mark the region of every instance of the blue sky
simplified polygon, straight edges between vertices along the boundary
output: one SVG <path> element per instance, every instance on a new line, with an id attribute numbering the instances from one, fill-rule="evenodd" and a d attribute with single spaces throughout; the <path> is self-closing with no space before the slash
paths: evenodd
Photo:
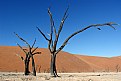
<path id="1" fill-rule="evenodd" d="M 47 42 L 37 30 L 36 27 L 37 25 L 46 35 L 49 33 L 49 29 L 50 25 L 49 18 L 47 11 L 47 7 L 51 6 L 51 12 L 52 12 L 55 23 L 56 28 L 58 29 L 60 22 L 65 11 L 69 3 L 70 7 L 68 11 L 69 15 L 64 25 L 63 29 L 61 33 L 60 38 L 58 45 L 59 47 L 66 38 L 67 37 L 74 32 L 83 28 L 89 25 L 94 24 L 109 22 L 117 22 L 115 23 L 121 24 L 121 0 L 0 0 L 0 46 L 16 46 L 16 43 L 20 43 L 23 47 L 25 45 L 12 33 L 14 32 L 18 33 L 18 34 L 31 44 L 34 40 L 36 37 L 37 41 L 36 46 L 38 46 L 41 48 L 47 48 Z M 117 56 L 121 55 L 121 29 L 120 25 L 119 26 L 115 26 L 117 30 L 116 31 L 108 27 L 104 27 L 100 28 L 103 29 L 100 31 L 94 28 L 89 29 L 77 35 L 70 40 L 68 44 L 63 50 L 64 51 L 69 52 L 75 54 L 79 54 L 97 56 L 101 56 L 108 57 Z"/>

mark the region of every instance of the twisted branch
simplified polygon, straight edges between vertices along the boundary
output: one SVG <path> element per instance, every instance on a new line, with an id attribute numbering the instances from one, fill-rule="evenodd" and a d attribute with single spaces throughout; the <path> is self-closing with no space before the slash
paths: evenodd
<path id="1" fill-rule="evenodd" d="M 111 26 L 114 25 L 119 25 L 112 22 L 108 22 L 110 23 L 98 24 L 90 25 L 76 32 L 75 32 L 68 37 L 61 46 L 56 52 L 56 54 L 64 48 L 64 47 L 70 39 L 71 38 L 79 33 L 80 33 L 88 29 L 88 28 L 95 27 L 100 30 L 102 29 L 98 28 L 99 26 L 103 27 L 101 26 L 108 26 L 114 29 L 115 30 L 116 30 L 115 27 Z"/>

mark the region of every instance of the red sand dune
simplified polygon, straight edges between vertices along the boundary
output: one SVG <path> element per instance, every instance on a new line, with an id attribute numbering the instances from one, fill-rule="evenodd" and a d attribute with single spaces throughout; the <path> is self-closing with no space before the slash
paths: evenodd
<path id="1" fill-rule="evenodd" d="M 118 57 L 107 58 L 105 57 L 86 56 L 82 55 L 76 55 L 61 51 L 57 56 L 57 71 L 60 72 L 83 72 L 100 71 L 116 71 L 116 65 L 120 65 L 118 66 L 121 67 L 121 58 L 120 56 Z M 15 72 L 15 71 L 19 72 L 23 72 L 24 70 L 24 62 L 15 54 L 19 54 L 24 57 L 25 56 L 23 52 L 21 51 L 19 47 L 13 46 L 0 46 L 0 71 L 3 72 Z M 40 69 L 40 72 L 49 72 L 50 60 L 50 54 L 48 49 L 42 48 L 40 48 L 36 51 L 39 51 L 43 53 L 40 55 L 35 55 L 35 60 L 37 72 L 39 72 Z M 30 70 L 31 68 L 31 63 L 30 65 Z"/>
<path id="2" fill-rule="evenodd" d="M 99 71 L 103 72 L 101 71 L 105 72 L 112 71 L 110 72 L 115 71 L 116 71 L 116 66 L 119 65 L 117 66 L 121 67 L 121 58 L 117 57 L 113 57 L 109 58 L 107 57 L 103 57 L 89 56 L 75 55 L 76 57 L 82 60 L 87 63 L 91 66 L 93 71 Z M 119 70 L 120 70 L 120 69 L 119 68 Z"/>

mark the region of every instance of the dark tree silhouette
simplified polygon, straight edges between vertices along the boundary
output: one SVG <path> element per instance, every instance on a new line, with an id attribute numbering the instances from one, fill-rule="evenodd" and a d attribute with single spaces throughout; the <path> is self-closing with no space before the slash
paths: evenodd
<path id="1" fill-rule="evenodd" d="M 48 42 L 48 48 L 51 54 L 51 59 L 50 68 L 50 72 L 52 76 L 57 77 L 58 75 L 57 76 L 56 63 L 56 57 L 59 52 L 65 47 L 66 44 L 67 46 L 68 41 L 74 36 L 88 29 L 93 27 L 99 29 L 97 30 L 102 30 L 98 27 L 106 26 L 109 26 L 113 28 L 114 30 L 115 28 L 111 25 L 118 25 L 112 22 L 101 24 L 96 24 L 90 25 L 84 28 L 73 33 L 68 37 L 67 37 L 60 47 L 58 48 L 57 49 L 57 45 L 59 38 L 60 34 L 62 30 L 64 23 L 68 16 L 67 12 L 68 12 L 69 7 L 68 7 L 65 12 L 61 21 L 58 31 L 57 31 L 55 26 L 54 23 L 53 17 L 51 12 L 50 9 L 51 8 L 48 8 L 48 12 L 50 19 L 50 32 L 49 36 L 51 37 L 47 38 L 47 37 L 37 26 L 37 28 L 40 33 Z"/>
<path id="2" fill-rule="evenodd" d="M 25 53 L 26 57 L 25 58 L 21 56 L 18 54 L 17 54 L 21 59 L 22 60 L 24 61 L 25 67 L 25 75 L 29 75 L 30 71 L 29 72 L 29 67 L 30 57 L 32 61 L 32 67 L 33 75 L 36 76 L 36 71 L 35 66 L 34 57 L 32 57 L 36 54 L 41 54 L 41 52 L 36 52 L 36 51 L 38 47 L 34 48 L 35 42 L 36 44 L 36 39 L 35 39 L 33 44 L 31 47 L 28 42 L 27 42 L 17 34 L 14 32 L 15 35 L 22 41 L 27 45 L 28 49 L 25 49 L 17 43 L 17 44 L 24 53 Z"/>

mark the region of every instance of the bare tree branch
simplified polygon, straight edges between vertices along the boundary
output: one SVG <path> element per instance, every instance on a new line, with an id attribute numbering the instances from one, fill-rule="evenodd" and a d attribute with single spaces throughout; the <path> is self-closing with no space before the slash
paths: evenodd
<path id="1" fill-rule="evenodd" d="M 36 52 L 31 55 L 40 54 L 41 54 L 41 52 Z"/>
<path id="2" fill-rule="evenodd" d="M 109 23 L 102 24 L 105 25 L 112 27 L 115 31 L 117 29 L 111 25 L 119 25 L 113 22 L 109 22 Z"/>
<path id="3" fill-rule="evenodd" d="M 47 35 L 51 36 L 49 41 L 48 42 L 48 48 L 50 51 L 51 53 L 52 51 L 51 47 L 52 48 L 53 48 L 53 44 L 52 33 L 51 35 L 49 34 Z"/>
<path id="4" fill-rule="evenodd" d="M 36 42 L 36 38 L 35 38 L 34 42 L 31 48 L 33 48 Z"/>
<path id="5" fill-rule="evenodd" d="M 32 49 L 32 52 L 33 54 L 36 50 L 37 49 L 39 48 L 37 46 L 36 49 L 35 47 L 33 51 Z"/>
<path id="6" fill-rule="evenodd" d="M 52 38 L 48 43 L 48 48 L 51 53 L 52 51 L 51 46 L 52 42 Z"/>
<path id="7" fill-rule="evenodd" d="M 30 45 L 22 38 L 17 34 L 14 32 L 15 35 L 21 40 L 30 48 Z"/>
<path id="8" fill-rule="evenodd" d="M 37 27 L 36 27 L 38 30 L 43 36 L 48 42 L 49 40 L 41 30 Z"/>
<path id="9" fill-rule="evenodd" d="M 24 49 L 17 43 L 18 46 L 22 49 L 25 54 L 26 54 L 28 53 L 24 50 L 26 49 Z"/>
<path id="10" fill-rule="evenodd" d="M 50 8 L 48 8 L 48 13 L 50 17 L 51 27 L 52 28 L 54 28 L 55 37 L 57 33 L 56 34 L 56 29 L 54 23 L 54 22 L 51 11 L 50 12 Z"/>
<path id="11" fill-rule="evenodd" d="M 18 54 L 15 54 L 23 61 L 25 61 L 23 57 Z"/>
<path id="12" fill-rule="evenodd" d="M 66 10 L 62 19 L 61 22 L 58 32 L 58 36 L 59 35 L 62 29 L 64 23 L 68 16 L 67 13 L 69 8 L 69 6 Z"/>
<path id="13" fill-rule="evenodd" d="M 54 22 L 51 11 L 50 12 L 50 8 L 48 8 L 48 13 L 50 17 L 51 26 L 50 37 L 50 41 L 48 43 L 48 47 L 51 53 L 52 51 L 53 53 L 53 48 L 52 50 L 53 46 L 53 37 L 52 39 L 53 33 L 53 29 L 54 31 L 55 37 L 57 35 L 56 30 L 54 23 Z"/>
<path id="14" fill-rule="evenodd" d="M 112 29 L 112 25 L 114 25 L 112 22 L 108 22 L 110 23 L 98 24 L 90 25 L 76 32 L 75 32 L 68 37 L 64 42 L 60 48 L 56 51 L 56 54 L 60 51 L 62 50 L 69 40 L 71 38 L 81 32 L 82 32 L 87 29 L 92 27 L 96 27 L 96 28 L 101 29 L 97 27 L 101 26 L 101 27 L 104 26 L 110 26 Z M 113 29 L 115 29 L 114 26 Z M 114 24 L 116 25 L 118 24 Z"/>
<path id="15" fill-rule="evenodd" d="M 58 35 L 57 33 L 56 38 L 54 42 L 54 47 L 53 47 L 55 51 L 56 49 L 56 48 L 59 36 L 61 31 L 63 27 L 63 25 L 68 16 L 67 14 L 69 7 L 68 7 L 65 12 L 60 24 L 59 30 L 58 31 Z"/>

